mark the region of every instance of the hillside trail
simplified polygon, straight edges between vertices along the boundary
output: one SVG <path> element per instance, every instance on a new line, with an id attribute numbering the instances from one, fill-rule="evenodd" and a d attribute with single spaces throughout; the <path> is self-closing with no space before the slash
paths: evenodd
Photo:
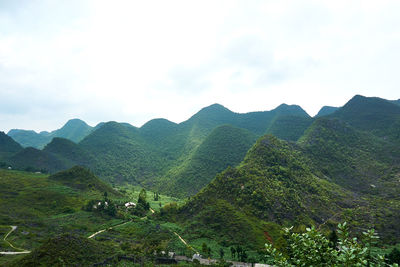
<path id="1" fill-rule="evenodd" d="M 179 233 L 173 232 L 177 237 L 178 235 L 178 237 L 182 243 L 188 247 L 192 247 L 178 234 Z M 195 250 L 196 253 L 199 254 L 199 252 Z"/>
<path id="2" fill-rule="evenodd" d="M 90 239 L 101 233 L 106 231 L 109 230 L 113 229 L 114 227 L 118 227 L 123 225 L 127 223 L 133 221 L 131 220 L 114 226 L 112 227 L 111 227 L 100 230 L 93 234 L 88 237 Z M 150 210 L 151 211 L 153 215 L 155 212 L 151 207 Z M 147 216 L 145 216 L 141 218 L 143 220 L 147 218 Z"/>
<path id="3" fill-rule="evenodd" d="M 32 252 L 24 249 L 23 249 L 15 247 L 13 244 L 6 240 L 9 235 L 18 228 L 16 227 L 18 226 L 11 226 L 10 224 L 11 229 L 5 236 L 3 239 L 3 241 L 7 243 L 8 245 L 14 249 L 18 250 L 22 250 L 21 251 L 15 252 L 10 252 L 8 251 L 4 252 L 0 251 L 0 255 L 10 255 L 25 254 L 30 253 Z"/>
<path id="4" fill-rule="evenodd" d="M 100 230 L 93 234 L 88 237 L 88 239 L 90 239 L 103 232 L 109 230 L 113 229 L 113 228 L 121 226 L 126 224 L 130 222 L 131 222 L 131 220 L 111 227 L 110 227 Z"/>

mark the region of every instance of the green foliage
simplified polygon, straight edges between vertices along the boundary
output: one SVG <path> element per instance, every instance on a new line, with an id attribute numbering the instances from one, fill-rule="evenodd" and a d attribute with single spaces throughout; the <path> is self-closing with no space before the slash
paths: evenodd
<path id="1" fill-rule="evenodd" d="M 265 244 L 266 249 L 265 261 L 270 264 L 281 266 L 385 266 L 384 256 L 371 257 L 371 246 L 378 237 L 373 229 L 365 232 L 363 240 L 360 242 L 355 238 L 350 237 L 347 223 L 338 224 L 338 242 L 337 247 L 332 248 L 329 244 L 329 240 L 320 232 L 315 227 L 307 228 L 305 233 L 293 233 L 290 229 L 286 229 L 287 245 L 282 253 L 272 246 L 272 244 Z"/>
<path id="2" fill-rule="evenodd" d="M 114 122 L 110 122 L 103 125 L 78 144 L 89 153 L 96 156 L 94 162 L 91 162 L 90 167 L 94 172 L 109 181 L 118 182 L 122 182 L 127 181 L 139 183 L 145 180 L 150 180 L 155 176 L 159 175 L 166 165 L 168 160 L 155 152 L 155 148 L 149 145 L 140 135 L 137 128 L 130 126 Z"/>
<path id="3" fill-rule="evenodd" d="M 89 167 L 91 163 L 95 161 L 94 156 L 77 144 L 69 140 L 64 138 L 60 138 L 56 137 L 50 143 L 46 145 L 42 152 L 52 153 L 58 157 L 65 159 L 65 161 L 73 162 L 74 165 L 77 165 Z"/>
<path id="4" fill-rule="evenodd" d="M 4 133 L 5 132 L 0 131 L 0 159 L 4 159 L 22 150 L 23 149 L 20 144 L 19 144 L 16 142 L 10 137 Z"/>
<path id="5" fill-rule="evenodd" d="M 322 171 L 323 175 L 329 177 L 329 179 L 338 184 L 353 191 L 361 191 L 369 193 L 373 193 L 376 186 L 379 187 L 385 186 L 387 190 L 379 190 L 385 194 L 398 195 L 398 192 L 392 190 L 397 188 L 392 186 L 397 182 L 395 177 L 396 169 L 400 170 L 400 150 L 395 146 L 370 134 L 359 131 L 344 123 L 336 119 L 321 118 L 316 120 L 299 141 L 300 146 L 304 149 L 305 153 L 310 157 L 312 164 Z"/>
<path id="6" fill-rule="evenodd" d="M 283 140 L 290 141 L 296 141 L 302 136 L 304 132 L 311 124 L 313 120 L 312 118 L 304 116 L 290 115 L 280 115 L 275 118 L 268 129 L 266 133 L 271 134 Z"/>
<path id="7" fill-rule="evenodd" d="M 340 109 L 331 115 L 332 117 L 337 118 L 346 122 L 357 129 L 370 132 L 375 135 L 397 143 L 398 145 L 400 141 L 400 134 L 399 130 L 400 124 L 400 106 L 387 100 L 375 97 L 365 97 L 358 95 L 354 97 Z"/>
<path id="8" fill-rule="evenodd" d="M 29 147 L 22 150 L 10 157 L 8 161 L 14 169 L 25 170 L 25 169 L 30 170 L 39 170 L 43 169 L 53 173 L 57 171 L 69 168 L 75 165 L 70 161 L 59 156 L 55 154 L 40 150 L 32 147 Z"/>
<path id="9" fill-rule="evenodd" d="M 121 220 L 107 216 L 100 216 L 91 212 L 82 211 L 81 207 L 91 200 L 103 199 L 103 191 L 94 190 L 82 190 L 64 185 L 61 181 L 54 179 L 49 179 L 48 175 L 16 171 L 0 170 L 0 226 L 7 226 L 8 230 L 10 225 L 15 225 L 19 227 L 12 234 L 7 240 L 17 247 L 31 250 L 41 245 L 44 239 L 66 232 L 73 232 L 80 235 L 87 236 L 99 230 L 121 222 Z M 114 202 L 116 197 L 121 196 L 110 193 L 108 197 Z M 15 258 L 11 257 L 6 256 L 3 261 L 7 262 Z M 5 249 L 13 251 L 9 246 Z M 3 263 L 1 258 L 0 265 Z"/>
<path id="10" fill-rule="evenodd" d="M 387 263 L 392 264 L 400 264 L 400 250 L 396 247 L 394 247 L 391 251 L 386 257 L 387 261 Z"/>
<path id="11" fill-rule="evenodd" d="M 48 178 L 57 181 L 69 187 L 84 191 L 93 190 L 100 192 L 108 192 L 114 195 L 122 195 L 116 191 L 109 185 L 102 181 L 98 178 L 89 170 L 83 167 L 79 166 L 74 166 L 73 168 L 63 171 L 57 173 L 50 176 Z"/>
<path id="12" fill-rule="evenodd" d="M 10 265 L 13 266 L 73 266 L 77 265 L 81 266 L 90 265 L 94 263 L 101 263 L 107 258 L 116 254 L 117 252 L 115 248 L 100 243 L 86 238 L 70 234 L 62 234 L 62 235 L 51 238 L 44 242 L 45 243 L 20 260 Z"/>
<path id="13" fill-rule="evenodd" d="M 210 182 L 215 175 L 230 166 L 235 166 L 241 162 L 249 148 L 255 143 L 255 135 L 246 130 L 227 125 L 223 125 L 213 130 L 196 150 L 192 156 L 188 158 L 187 163 L 184 167 L 173 170 L 168 173 L 169 181 L 166 183 L 170 185 L 164 190 L 174 195 L 182 196 L 191 195 L 198 192 L 202 188 Z M 171 184 L 170 179 L 176 181 Z"/>

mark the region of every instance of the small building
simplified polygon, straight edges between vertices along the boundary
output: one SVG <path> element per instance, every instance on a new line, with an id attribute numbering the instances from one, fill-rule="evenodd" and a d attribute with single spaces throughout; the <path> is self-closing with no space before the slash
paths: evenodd
<path id="1" fill-rule="evenodd" d="M 136 203 L 132 202 L 128 202 L 126 203 L 125 204 L 126 209 L 127 208 L 136 207 Z"/>

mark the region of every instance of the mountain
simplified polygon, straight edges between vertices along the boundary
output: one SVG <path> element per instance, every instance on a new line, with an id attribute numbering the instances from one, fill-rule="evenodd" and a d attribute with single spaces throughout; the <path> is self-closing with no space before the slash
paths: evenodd
<path id="1" fill-rule="evenodd" d="M 0 161 L 4 160 L 4 158 L 6 158 L 22 150 L 23 149 L 21 145 L 16 142 L 10 137 L 3 132 L 0 131 Z"/>
<path id="2" fill-rule="evenodd" d="M 283 140 L 290 141 L 296 141 L 302 136 L 304 132 L 311 124 L 313 120 L 310 116 L 287 115 L 277 115 L 265 133 L 271 134 Z"/>
<path id="3" fill-rule="evenodd" d="M 208 130 L 208 132 L 220 125 L 227 124 L 246 129 L 260 136 L 265 133 L 273 119 L 279 115 L 296 115 L 302 117 L 310 117 L 300 106 L 283 104 L 270 111 L 242 113 L 235 113 L 224 107 L 218 104 L 214 104 L 201 110 L 188 120 L 182 123 L 183 126 L 190 125 L 191 127 L 196 126 L 204 131 Z"/>
<path id="4" fill-rule="evenodd" d="M 61 128 L 50 133 L 51 138 L 57 137 L 61 137 L 72 141 L 76 143 L 79 142 L 91 132 L 93 128 L 85 123 L 85 122 L 79 119 L 71 119 Z"/>
<path id="5" fill-rule="evenodd" d="M 323 106 L 319 111 L 315 117 L 317 118 L 318 117 L 325 116 L 329 115 L 333 113 L 339 109 L 338 107 L 327 106 Z"/>
<path id="6" fill-rule="evenodd" d="M 89 165 L 95 173 L 109 181 L 113 180 L 119 182 L 126 181 L 144 185 L 151 188 L 171 188 L 167 193 L 173 194 L 177 193 L 171 187 L 172 183 L 166 186 L 164 181 L 167 177 L 174 182 L 180 180 L 185 176 L 187 181 L 209 181 L 228 164 L 234 166 L 242 159 L 229 162 L 232 157 L 219 153 L 215 162 L 227 162 L 216 169 L 211 165 L 206 175 L 204 171 L 197 175 L 198 168 L 204 168 L 210 161 L 206 157 L 197 155 L 201 152 L 200 146 L 206 141 L 216 137 L 216 135 L 209 136 L 213 130 L 224 124 L 228 124 L 243 130 L 247 130 L 256 137 L 263 134 L 276 116 L 291 115 L 297 115 L 302 121 L 309 117 L 307 113 L 298 106 L 284 104 L 271 111 L 257 112 L 242 114 L 235 113 L 219 104 L 215 104 L 202 109 L 186 121 L 177 124 L 164 119 L 155 119 L 148 122 L 139 128 L 126 124 L 114 122 L 105 123 L 91 133 L 78 144 L 83 149 L 91 155 L 96 155 L 96 159 Z M 192 190 L 199 190 L 198 186 L 188 187 Z M 244 156 L 243 150 L 239 155 Z M 199 182 L 202 186 L 205 182 Z"/>
<path id="7" fill-rule="evenodd" d="M 32 147 L 29 147 L 24 149 L 10 157 L 9 162 L 14 169 L 26 170 L 48 172 L 52 173 L 54 172 L 72 167 L 74 163 L 56 155 L 56 154 L 46 152 Z"/>
<path id="8" fill-rule="evenodd" d="M 324 117 L 316 120 L 299 141 L 300 145 L 316 167 L 322 171 L 324 177 L 335 183 L 353 191 L 359 192 L 370 193 L 380 192 L 383 194 L 395 194 L 393 185 L 390 183 L 397 183 L 396 175 L 400 170 L 400 148 L 388 142 L 369 133 L 358 130 L 346 123 L 337 119 L 332 119 Z"/>
<path id="9" fill-rule="evenodd" d="M 256 139 L 256 135 L 246 130 L 228 125 L 223 125 L 214 129 L 200 145 L 193 154 L 183 165 L 169 171 L 166 176 L 167 180 L 161 187 L 165 192 L 169 192 L 173 195 L 178 195 L 182 196 L 195 194 L 212 180 L 216 174 L 224 170 L 229 166 L 235 166 L 241 162 L 249 148 L 253 145 Z"/>
<path id="10" fill-rule="evenodd" d="M 41 149 L 47 144 L 51 142 L 54 137 L 60 137 L 68 139 L 75 142 L 79 142 L 80 141 L 91 132 L 93 128 L 85 123 L 84 121 L 77 119 L 72 119 L 67 122 L 63 127 L 57 130 L 53 131 L 49 133 L 44 131 L 39 133 L 29 130 L 12 129 L 7 134 L 24 147 L 33 147 Z"/>
<path id="11" fill-rule="evenodd" d="M 379 137 L 399 143 L 400 141 L 400 106 L 393 103 L 387 100 L 375 97 L 367 97 L 356 95 L 341 108 L 329 116 L 337 118 L 349 124 L 353 127 L 360 130 L 369 132 Z"/>
<path id="12" fill-rule="evenodd" d="M 140 134 L 138 128 L 114 122 L 108 122 L 95 131 L 90 134 L 83 140 L 79 144 L 80 147 L 95 156 L 95 162 L 91 163 L 91 168 L 97 174 L 109 181 L 117 182 L 128 181 L 132 183 L 139 183 L 144 180 L 149 179 L 159 174 L 164 167 L 166 159 L 162 158 L 159 154 L 155 152 L 152 146 L 148 144 Z"/>
<path id="13" fill-rule="evenodd" d="M 346 207 L 355 206 L 355 202 L 350 192 L 317 176 L 309 167 L 308 160 L 296 147 L 284 141 L 278 139 L 270 135 L 266 135 L 258 140 L 254 146 L 250 149 L 242 163 L 236 168 L 229 168 L 216 176 L 214 180 L 189 201 L 180 211 L 181 216 L 191 221 L 199 221 L 195 226 L 206 225 L 216 231 L 222 231 L 220 223 L 226 220 L 209 210 L 221 209 L 215 205 L 223 205 L 233 212 L 242 214 L 231 215 L 235 217 L 254 218 L 259 220 L 281 224 L 288 222 L 294 222 L 307 225 L 312 222 L 321 223 Z M 224 213 L 228 218 L 231 214 Z"/>
<path id="14" fill-rule="evenodd" d="M 233 112 L 219 104 L 215 104 L 202 109 L 186 121 L 177 124 L 164 119 L 153 119 L 139 128 L 126 123 L 109 122 L 99 124 L 82 140 L 76 144 L 71 141 L 56 137 L 41 151 L 31 149 L 22 151 L 12 156 L 12 162 L 17 168 L 44 169 L 53 172 L 77 165 L 86 166 L 105 181 L 116 183 L 133 183 L 166 193 L 181 196 L 194 194 L 218 173 L 228 166 L 236 166 L 243 158 L 247 149 L 251 147 L 249 135 L 256 138 L 268 133 L 284 140 L 296 142 L 312 125 L 314 120 L 300 106 L 283 104 L 270 111 L 244 113 L 242 114 Z M 346 105 L 327 116 L 347 124 L 358 132 L 368 132 L 376 137 L 391 142 L 399 139 L 399 106 L 383 99 L 355 96 Z M 338 168 L 331 179 L 344 186 L 345 177 L 361 177 L 362 169 L 367 166 L 366 159 L 374 159 L 373 173 L 367 177 L 375 177 L 380 169 L 386 169 L 388 165 L 386 155 L 381 159 L 376 159 L 373 151 L 368 154 L 362 153 L 353 172 L 348 171 L 339 175 Z M 66 129 L 76 129 L 67 136 L 71 139 L 75 132 L 83 132 L 87 125 L 79 120 L 71 120 L 57 133 L 66 135 Z M 315 148 L 303 147 L 311 156 L 317 153 Z M 382 144 L 373 138 L 365 142 L 372 142 L 376 148 Z M 240 140 L 238 146 L 229 146 L 233 138 Z M 347 188 L 357 187 L 356 178 Z M 341 154 L 330 148 L 325 156 L 331 153 Z M 337 143 L 341 150 L 345 149 L 345 143 Z M 334 169 L 327 161 L 326 168 Z M 355 157 L 353 152 L 346 162 Z M 324 147 L 331 144 L 329 142 L 320 145 Z M 393 148 L 390 144 L 381 147 Z M 46 135 L 57 134 L 53 132 Z M 326 158 L 321 155 L 321 160 Z"/>
<path id="15" fill-rule="evenodd" d="M 48 179 L 56 181 L 66 186 L 83 191 L 90 191 L 107 192 L 108 194 L 121 195 L 110 186 L 102 181 L 91 172 L 87 169 L 80 166 L 75 166 L 67 170 L 59 172 L 48 177 Z"/>
<path id="16" fill-rule="evenodd" d="M 394 103 L 395 104 L 400 105 L 400 99 L 396 100 L 391 100 L 390 102 Z"/>
<path id="17" fill-rule="evenodd" d="M 50 142 L 51 138 L 48 137 L 48 133 L 40 134 L 36 133 L 35 131 L 29 130 L 12 129 L 6 134 L 9 136 L 24 147 L 34 147 L 39 149 L 45 147 L 43 146 L 49 142 Z"/>
<path id="18" fill-rule="evenodd" d="M 89 167 L 96 161 L 95 157 L 86 150 L 79 145 L 67 139 L 63 138 L 55 137 L 51 142 L 44 147 L 43 152 L 51 153 L 59 157 L 74 163 L 74 164 Z"/>

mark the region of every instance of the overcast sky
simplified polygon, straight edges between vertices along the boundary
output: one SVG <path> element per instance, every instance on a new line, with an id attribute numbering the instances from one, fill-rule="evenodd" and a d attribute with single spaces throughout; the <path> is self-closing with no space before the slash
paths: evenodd
<path id="1" fill-rule="evenodd" d="M 356 94 L 393 99 L 400 98 L 400 1 L 320 1 L 232 1 L 188 1 L 144 1 L 0 0 L 0 130 L 7 131 L 12 128 L 43 130 L 53 130 L 61 127 L 70 118 L 80 118 L 92 125 L 108 120 L 123 121 L 139 127 L 150 119 L 162 117 L 178 123 L 187 119 L 201 108 L 214 103 L 220 103 L 236 113 L 272 109 L 282 103 L 297 104 L 314 116 L 323 105 L 341 106 Z"/>

